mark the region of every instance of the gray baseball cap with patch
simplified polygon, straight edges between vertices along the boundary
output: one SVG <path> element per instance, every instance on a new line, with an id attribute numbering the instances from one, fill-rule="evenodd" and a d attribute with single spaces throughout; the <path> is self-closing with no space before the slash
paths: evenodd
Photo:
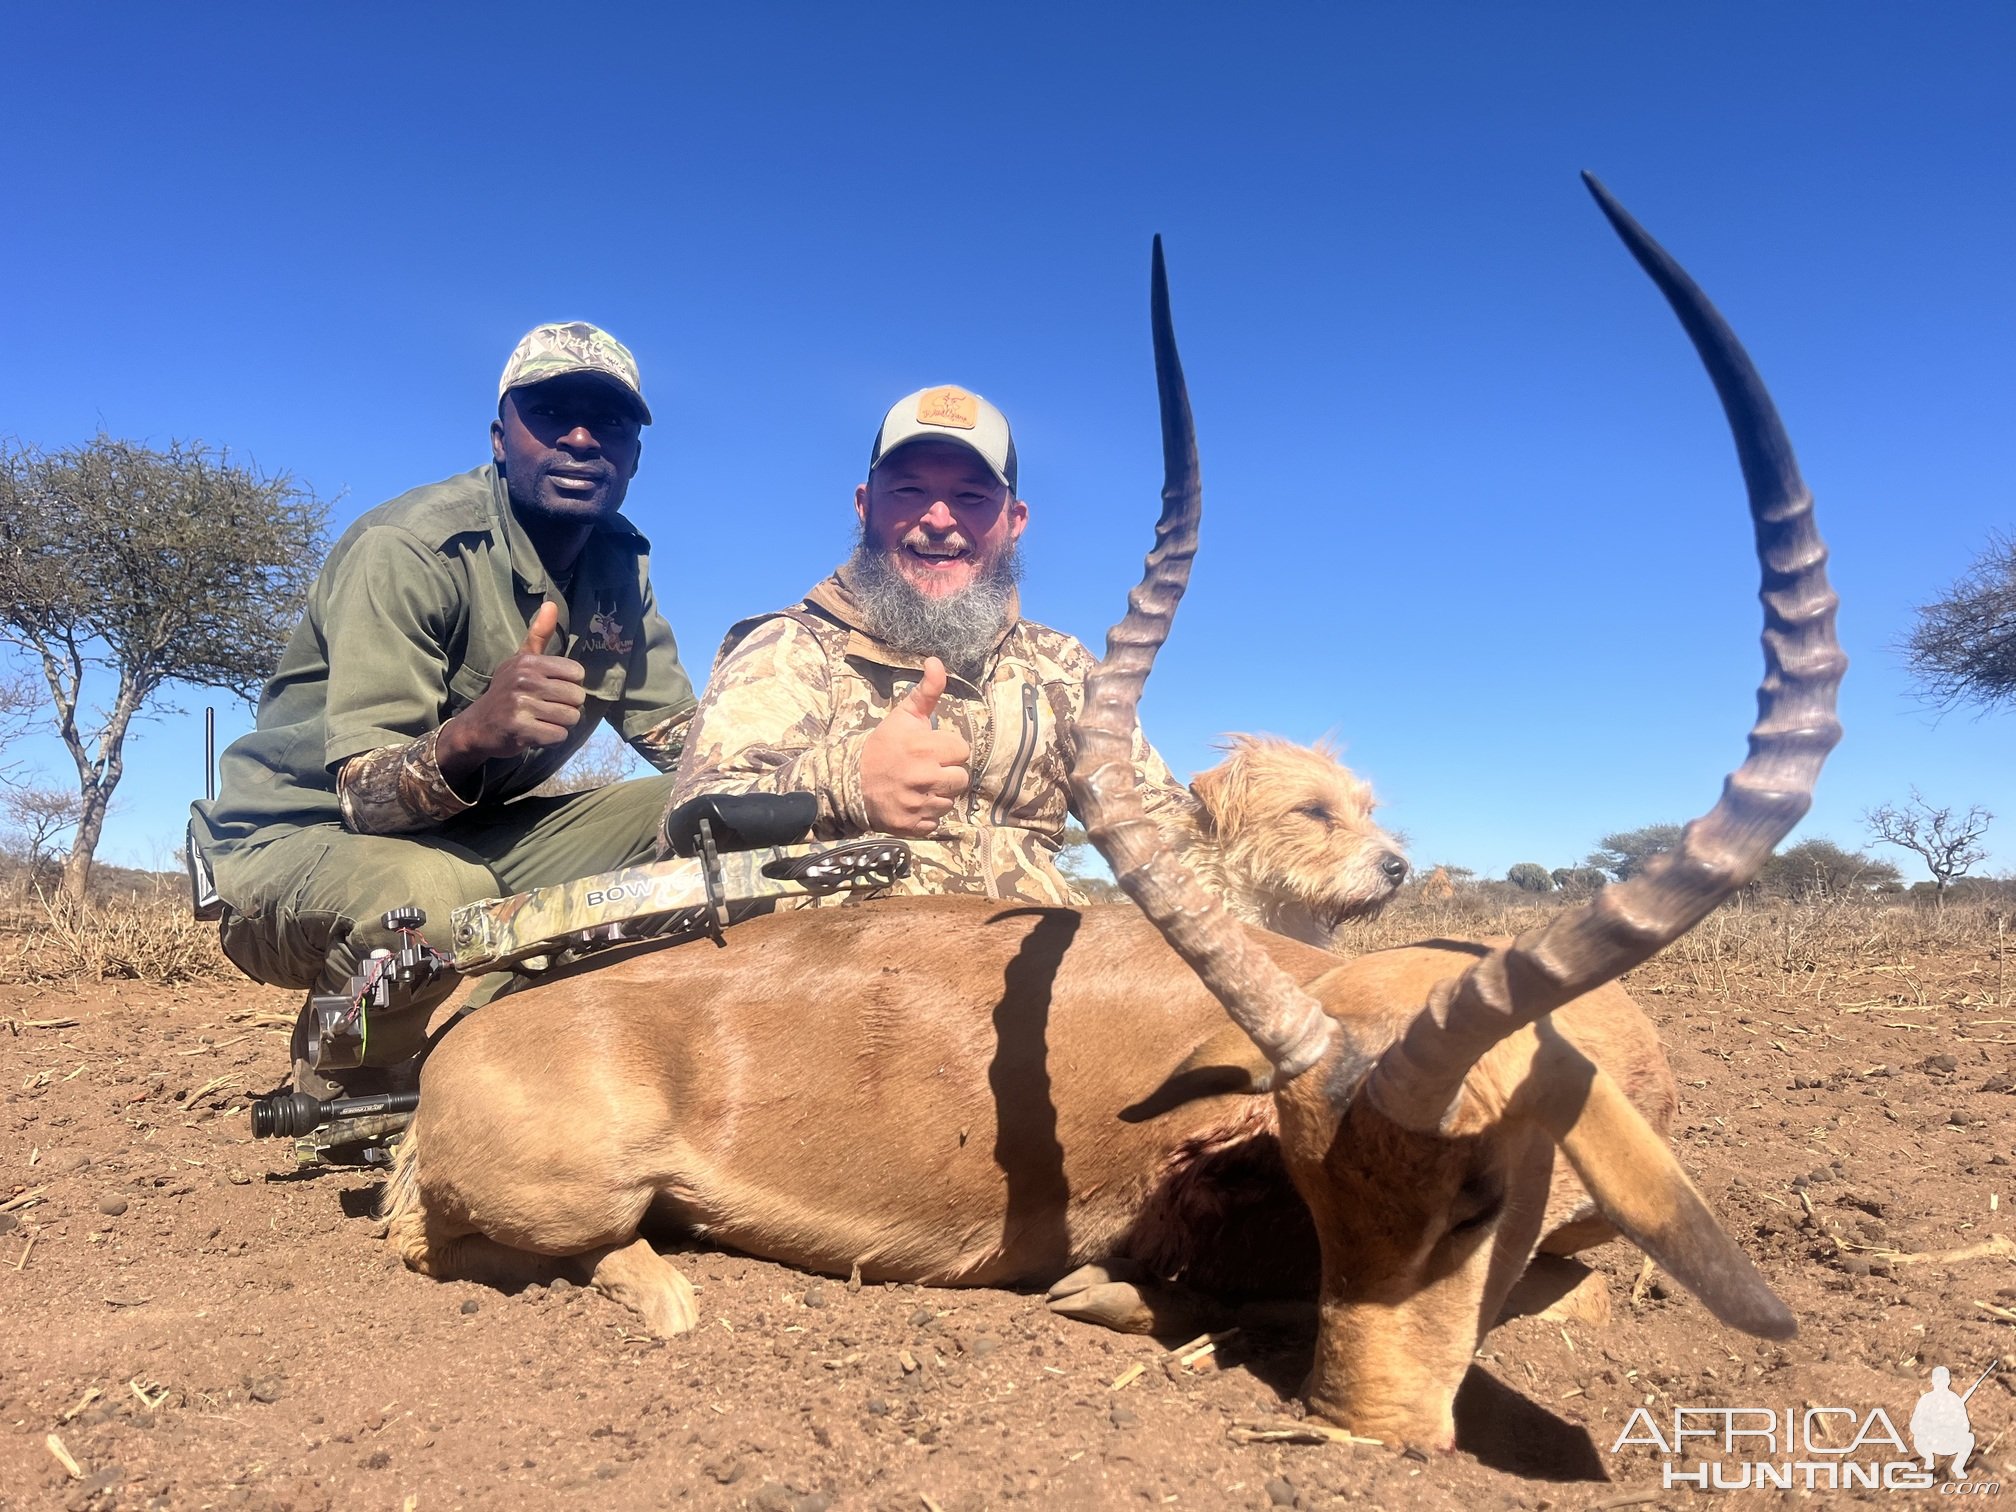
<path id="1" fill-rule="evenodd" d="M 634 400 L 646 425 L 653 419 L 641 388 L 641 374 L 630 350 L 604 330 L 586 322 L 545 323 L 530 330 L 515 347 L 503 369 L 498 392 L 500 404 L 506 392 L 574 373 L 593 373 L 624 389 Z"/>
<path id="2" fill-rule="evenodd" d="M 890 408 L 875 436 L 869 464 L 871 473 L 886 455 L 904 444 L 925 439 L 964 446 L 976 453 L 1012 494 L 1016 487 L 1018 457 L 1006 417 L 983 397 L 957 386 L 937 386 L 907 395 Z"/>

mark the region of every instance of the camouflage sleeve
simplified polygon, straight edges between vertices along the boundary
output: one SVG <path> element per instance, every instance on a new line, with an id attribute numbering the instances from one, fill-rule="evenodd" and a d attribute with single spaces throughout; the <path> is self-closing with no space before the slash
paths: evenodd
<path id="1" fill-rule="evenodd" d="M 629 738 L 629 744 L 658 772 L 674 772 L 679 765 L 696 710 L 690 707 L 665 718 Z"/>
<path id="2" fill-rule="evenodd" d="M 435 828 L 473 806 L 455 793 L 437 762 L 438 729 L 401 746 L 386 746 L 347 759 L 337 770 L 337 796 L 343 827 L 355 833 L 380 835 L 410 833 Z"/>
<path id="3" fill-rule="evenodd" d="M 1167 829 L 1173 821 L 1180 830 L 1188 824 L 1196 809 L 1196 802 L 1188 787 L 1177 779 L 1164 760 L 1148 741 L 1137 725 L 1134 735 L 1131 756 L 1140 778 L 1139 785 L 1145 816 Z"/>
<path id="4" fill-rule="evenodd" d="M 1136 769 L 1145 816 L 1165 828 L 1173 824 L 1180 829 L 1190 824 L 1196 811 L 1196 800 L 1149 742 L 1137 722 L 1129 754 Z M 1071 676 L 1071 711 L 1074 722 L 1083 705 L 1085 681 L 1098 662 L 1085 645 L 1071 638 L 1060 655 Z M 1077 817 L 1076 801 L 1071 802 L 1070 812 Z"/>
<path id="5" fill-rule="evenodd" d="M 673 807 L 701 794 L 807 791 L 818 800 L 817 839 L 839 839 L 867 832 L 868 820 L 859 777 L 859 754 L 867 732 L 837 730 L 831 671 L 825 649 L 813 632 L 789 617 L 780 616 L 763 621 L 717 662 L 689 731 L 670 802 Z"/>

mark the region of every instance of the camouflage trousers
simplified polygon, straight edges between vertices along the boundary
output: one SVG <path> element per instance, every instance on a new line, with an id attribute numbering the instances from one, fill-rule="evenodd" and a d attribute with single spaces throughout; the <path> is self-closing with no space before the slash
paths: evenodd
<path id="1" fill-rule="evenodd" d="M 571 880 L 650 860 L 673 778 L 661 773 L 559 797 L 527 798 L 462 818 L 422 835 L 359 835 L 332 824 L 308 826 L 255 846 L 228 849 L 210 856 L 216 887 L 225 904 L 220 937 L 225 954 L 253 980 L 290 988 L 341 992 L 374 948 L 398 949 L 400 938 L 380 923 L 385 911 L 410 904 L 426 911 L 425 938 L 446 952 L 452 910 L 467 903 Z M 373 1015 L 365 1059 L 373 1066 L 395 1065 L 420 1050 L 431 1010 L 452 993 L 463 979 L 450 975 L 437 980 L 394 1013 Z"/>

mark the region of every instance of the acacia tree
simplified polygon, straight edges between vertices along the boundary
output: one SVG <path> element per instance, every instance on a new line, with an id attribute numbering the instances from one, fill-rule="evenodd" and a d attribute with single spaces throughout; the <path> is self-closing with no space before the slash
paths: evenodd
<path id="1" fill-rule="evenodd" d="M 1908 664 L 1927 696 L 1946 706 L 1974 702 L 1988 709 L 2016 701 L 2016 536 L 1997 536 L 1943 597 L 1917 609 L 1917 620 L 1905 647 Z"/>
<path id="2" fill-rule="evenodd" d="M 1875 841 L 1894 845 L 1919 855 L 1932 875 L 1936 893 L 1940 898 L 1953 881 L 1987 856 L 1980 839 L 1994 816 L 1979 805 L 1971 806 L 1962 814 L 1949 807 L 1934 807 L 1913 788 L 1907 804 L 1884 804 L 1865 813 L 1864 819 Z"/>
<path id="3" fill-rule="evenodd" d="M 0 668 L 0 750 L 4 750 L 13 739 L 28 727 L 39 704 L 33 679 L 26 672 L 15 669 Z M 19 787 L 20 762 L 0 760 L 0 787 Z"/>
<path id="4" fill-rule="evenodd" d="M 1804 900 L 1820 897 L 1852 896 L 1901 883 L 1901 874 L 1896 864 L 1847 849 L 1818 836 L 1798 843 L 1775 854 L 1766 862 L 1751 886 L 1759 892 Z"/>
<path id="5" fill-rule="evenodd" d="M 196 441 L 158 449 L 101 435 L 86 445 L 51 452 L 17 445 L 0 447 L 0 638 L 42 674 L 54 727 L 77 768 L 78 813 L 60 884 L 65 899 L 81 903 L 107 810 L 124 772 L 124 746 L 136 717 L 166 711 L 162 693 L 173 682 L 217 689 L 251 702 L 273 668 L 321 559 L 326 506 L 286 474 L 264 475 Z"/>
<path id="6" fill-rule="evenodd" d="M 0 813 L 7 820 L 6 833 L 10 848 L 22 866 L 27 887 L 45 891 L 60 873 L 54 857 L 62 836 L 76 825 L 82 803 L 76 790 L 11 783 L 0 794 Z"/>
<path id="7" fill-rule="evenodd" d="M 1683 827 L 1676 823 L 1660 823 L 1604 836 L 1596 849 L 1588 855 L 1586 865 L 1608 872 L 1619 882 L 1628 881 L 1654 857 L 1674 849 L 1679 845 Z"/>

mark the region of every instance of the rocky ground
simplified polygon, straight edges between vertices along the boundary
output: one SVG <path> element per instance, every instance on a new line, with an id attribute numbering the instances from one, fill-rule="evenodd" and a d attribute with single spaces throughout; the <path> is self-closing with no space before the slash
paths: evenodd
<path id="1" fill-rule="evenodd" d="M 845 1284 L 706 1249 L 680 1261 L 700 1290 L 704 1327 L 669 1345 L 644 1336 L 626 1310 L 564 1284 L 513 1294 L 408 1275 L 373 1236 L 373 1172 L 293 1168 L 285 1142 L 250 1140 L 246 1098 L 276 1081 L 290 996 L 237 983 L 0 986 L 0 1503 L 19 1508 L 753 1507 L 890 1509 L 1248 1507 L 1584 1508 L 1675 1505 L 1699 1493 L 1662 1487 L 1660 1453 L 1645 1443 L 1612 1448 L 1640 1405 L 1669 1425 L 1674 1406 L 1882 1407 L 1901 1430 L 1937 1363 L 1963 1385 L 2016 1345 L 2016 1264 L 2009 1244 L 2016 1028 L 1997 943 L 1850 950 L 1824 969 L 1696 939 L 1627 982 L 1660 1024 L 1686 1099 L 1674 1134 L 1684 1164 L 1803 1324 L 1782 1346 L 1728 1332 L 1621 1243 L 1593 1253 L 1608 1282 L 1609 1322 L 1515 1319 L 1487 1337 L 1460 1402 L 1460 1451 L 1437 1456 L 1324 1440 L 1301 1423 L 1294 1393 L 1311 1349 L 1307 1327 L 1232 1334 L 1205 1353 L 1061 1322 L 1028 1295 Z M 2016 1369 L 1991 1376 L 1968 1403 L 1979 1443 L 1968 1489 L 1999 1483 L 2016 1457 Z M 1931 1505 L 1940 1492 L 1810 1492 L 1806 1504 Z M 1747 1491 L 1743 1506 L 1790 1500 L 1788 1493 Z"/>

